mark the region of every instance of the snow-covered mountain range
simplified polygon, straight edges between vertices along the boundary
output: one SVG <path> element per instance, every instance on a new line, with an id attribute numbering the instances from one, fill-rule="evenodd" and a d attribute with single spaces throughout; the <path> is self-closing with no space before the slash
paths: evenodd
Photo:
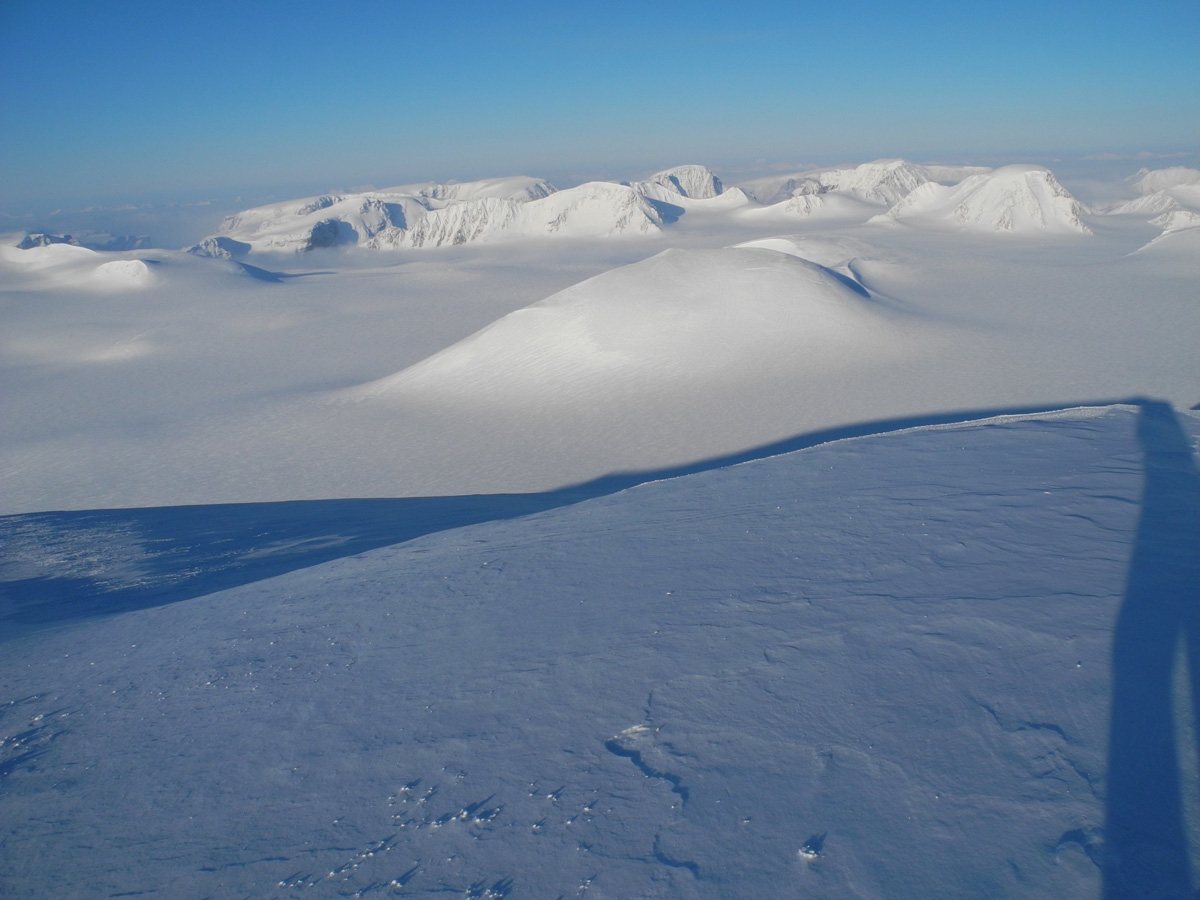
<path id="1" fill-rule="evenodd" d="M 1200 861 L 1195 672 L 1200 653 L 1200 403 L 1200 228 L 1188 223 L 1198 172 L 1177 167 L 1085 189 L 1115 202 L 1089 211 L 1040 166 L 975 167 L 882 160 L 731 185 L 700 165 L 560 190 L 529 177 L 327 194 L 243 211 L 192 249 L 92 249 L 64 235 L 11 233 L 0 240 L 0 896 L 33 900 L 126 896 L 171 898 L 549 897 L 687 900 L 1195 897 Z"/>
<path id="2" fill-rule="evenodd" d="M 727 187 L 715 173 L 701 165 L 677 166 L 625 184 L 593 182 L 560 191 L 544 180 L 524 176 L 454 184 L 424 183 L 361 193 L 338 193 L 258 207 L 226 218 L 216 234 L 188 249 L 198 255 L 236 258 L 252 252 L 290 252 L 349 245 L 378 250 L 401 250 L 541 238 L 654 237 L 684 214 L 735 213 L 749 223 L 811 218 L 862 222 L 883 211 L 896 220 L 912 219 L 972 230 L 1024 233 L 1087 233 L 1086 210 L 1042 167 L 1006 167 L 994 172 L 983 167 L 917 164 L 901 159 L 886 159 L 854 166 L 834 167 L 747 182 L 744 187 Z M 1195 189 L 1184 172 L 1149 179 L 1155 190 L 1136 205 L 1109 210 L 1119 214 L 1145 212 L 1155 216 L 1192 208 L 1176 198 Z M 1170 188 L 1156 186 L 1165 177 Z"/>
<path id="3" fill-rule="evenodd" d="M 433 247 L 490 241 L 506 238 L 530 237 L 609 238 L 656 234 L 663 223 L 660 213 L 643 195 L 626 186 L 600 182 L 592 182 L 530 200 L 489 197 L 454 203 L 427 212 L 407 227 L 393 225 L 379 230 L 365 245 L 372 248 Z"/>
<path id="4" fill-rule="evenodd" d="M 1193 227 L 1200 224 L 1200 170 L 1178 166 L 1157 170 L 1142 169 L 1129 180 L 1138 193 L 1137 197 L 1113 204 L 1107 210 L 1111 215 L 1152 216 L 1151 222 L 1167 231 Z"/>

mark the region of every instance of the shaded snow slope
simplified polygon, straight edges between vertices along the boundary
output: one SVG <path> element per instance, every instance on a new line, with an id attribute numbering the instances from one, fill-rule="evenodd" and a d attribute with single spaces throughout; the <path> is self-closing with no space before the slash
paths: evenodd
<path id="1" fill-rule="evenodd" d="M 0 879 L 15 896 L 34 898 L 157 892 L 174 897 L 294 895 L 321 898 L 380 892 L 505 897 L 847 898 L 1097 898 L 1104 882 L 1117 895 L 1187 896 L 1195 892 L 1197 793 L 1194 723 L 1175 648 L 1195 610 L 1195 422 L 1149 406 L 1000 420 L 846 441 L 632 490 L 524 519 L 462 528 L 239 588 L 5 643 L 1 729 L 6 846 Z M 125 534 L 119 542 L 154 553 L 153 535 Z"/>
<path id="2" fill-rule="evenodd" d="M 454 395 L 482 403 L 493 394 L 541 397 L 604 393 L 610 385 L 623 384 L 652 391 L 674 381 L 691 385 L 729 369 L 736 377 L 763 367 L 816 366 L 850 355 L 893 352 L 889 317 L 856 282 L 817 264 L 769 249 L 728 249 L 705 251 L 668 250 L 638 264 L 608 272 L 508 316 L 418 365 L 355 391 L 356 395 L 375 396 L 411 392 Z"/>
<path id="3" fill-rule="evenodd" d="M 954 187 L 928 183 L 915 189 L 877 221 L 910 221 L 930 226 L 953 227 L 983 232 L 1027 233 L 1090 234 L 1092 230 L 1083 222 L 1084 208 L 1044 167 L 1028 165 L 1009 165 L 985 174 L 971 176 Z"/>

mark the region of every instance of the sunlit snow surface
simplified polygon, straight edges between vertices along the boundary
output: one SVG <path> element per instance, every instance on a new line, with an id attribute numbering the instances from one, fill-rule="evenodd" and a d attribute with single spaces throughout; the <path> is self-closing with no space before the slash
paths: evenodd
<path id="1" fill-rule="evenodd" d="M 0 897 L 318 897 L 346 896 L 823 898 L 1194 897 L 1199 862 L 1196 758 L 1198 483 L 1196 467 L 1200 253 L 1195 169 L 1137 173 L 1104 208 L 1085 208 L 1039 167 L 987 169 L 883 160 L 727 186 L 703 166 L 680 166 L 629 183 L 561 190 L 527 177 L 309 198 L 250 210 L 189 253 L 149 248 L 100 253 L 50 235 L 0 246 Z"/>
<path id="2" fill-rule="evenodd" d="M 104 896 L 145 890 L 164 897 L 401 895 L 655 897 L 1099 897 L 1105 854 L 1124 854 L 1108 875 L 1181 897 L 1197 859 L 1194 701 L 1181 652 L 1195 649 L 1196 419 L 1153 404 L 919 429 L 855 439 L 640 487 L 517 520 L 463 527 L 231 590 L 11 640 L 4 646 L 4 883 L 13 896 L 45 896 L 45 859 L 58 860 L 54 896 Z M 153 549 L 153 533 L 130 539 L 130 562 Z M 1155 799 L 1152 823 L 1139 820 L 1146 796 Z"/>

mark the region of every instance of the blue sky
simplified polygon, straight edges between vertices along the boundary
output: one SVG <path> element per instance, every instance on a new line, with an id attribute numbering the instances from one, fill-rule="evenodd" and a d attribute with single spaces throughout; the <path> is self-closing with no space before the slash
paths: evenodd
<path id="1" fill-rule="evenodd" d="M 1140 5 L 1094 2 L 758 2 L 742 7 L 727 3 L 544 2 L 332 3 L 212 0 L 190 4 L 98 0 L 44 4 L 0 0 L 0 210 L 13 212 L 61 204 L 239 192 L 268 184 L 306 189 L 525 172 L 568 180 L 573 176 L 631 177 L 660 166 L 693 161 L 734 168 L 775 163 L 860 161 L 884 155 L 951 159 L 1030 154 L 1196 150 L 1200 17 L 1194 0 L 1149 0 Z"/>

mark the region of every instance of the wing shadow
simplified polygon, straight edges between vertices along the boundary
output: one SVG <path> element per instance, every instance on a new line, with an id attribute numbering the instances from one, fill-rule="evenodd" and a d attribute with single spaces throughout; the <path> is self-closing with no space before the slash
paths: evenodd
<path id="1" fill-rule="evenodd" d="M 609 474 L 581 484 L 540 493 L 401 498 L 316 500 L 34 513 L 0 517 L 0 642 L 49 627 L 185 600 L 437 532 L 483 522 L 514 518 L 621 491 L 642 483 L 701 472 L 789 452 L 840 439 L 885 433 L 920 426 L 957 423 L 1006 414 L 1030 414 L 1062 408 L 1055 406 L 973 410 L 875 421 L 811 432 L 743 451 L 679 466 Z M 1070 405 L 1102 405 L 1134 401 L 1104 401 Z"/>
<path id="2" fill-rule="evenodd" d="M 1144 485 L 1142 506 L 1123 601 L 1115 626 L 1112 655 L 1113 675 L 1102 868 L 1105 900 L 1124 900 L 1131 897 L 1192 898 L 1196 896 L 1182 797 L 1183 785 L 1177 738 L 1179 730 L 1190 728 L 1193 748 L 1200 716 L 1197 688 L 1200 683 L 1200 475 L 1187 438 L 1169 404 L 1145 400 L 1139 416 L 1138 437 L 1144 453 Z M 1187 712 L 1191 722 L 1177 722 L 1180 705 L 1174 697 L 1177 666 L 1185 660 L 1190 691 Z"/>

